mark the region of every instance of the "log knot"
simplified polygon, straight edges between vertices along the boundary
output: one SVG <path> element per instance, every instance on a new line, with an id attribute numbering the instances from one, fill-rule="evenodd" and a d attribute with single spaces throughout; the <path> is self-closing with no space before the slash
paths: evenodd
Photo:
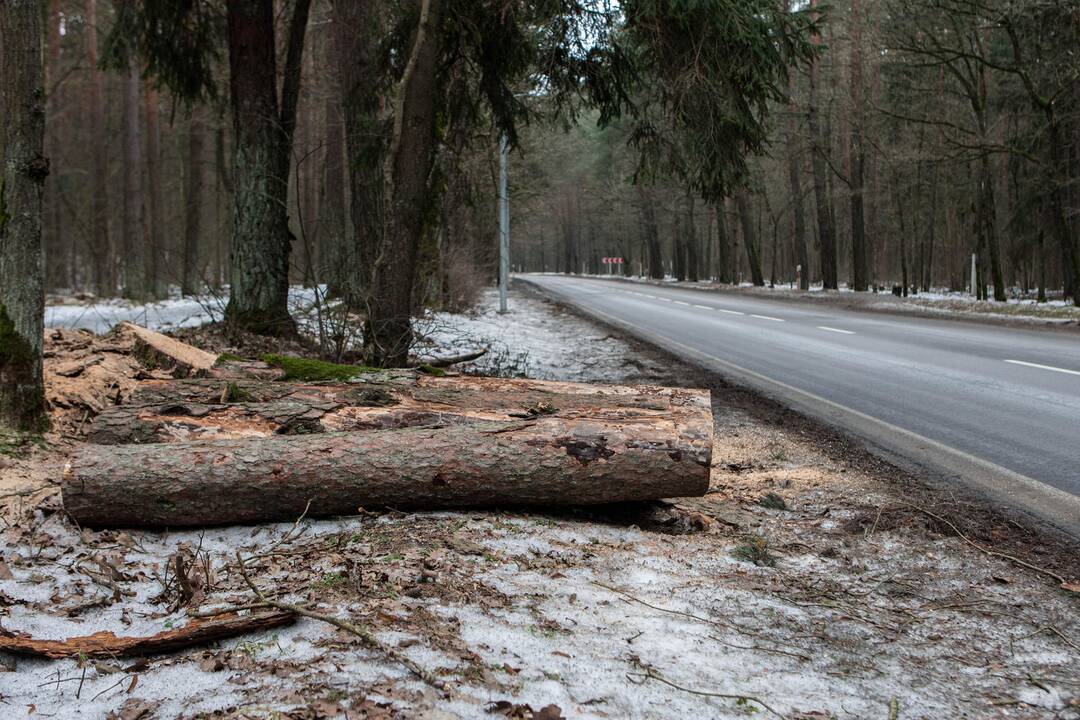
<path id="1" fill-rule="evenodd" d="M 574 458 L 583 465 L 599 459 L 608 459 L 614 455 L 615 451 L 607 447 L 605 439 L 601 437 L 591 440 L 586 440 L 578 438 L 558 438 L 555 443 L 557 447 L 563 447 L 568 455 Z"/>

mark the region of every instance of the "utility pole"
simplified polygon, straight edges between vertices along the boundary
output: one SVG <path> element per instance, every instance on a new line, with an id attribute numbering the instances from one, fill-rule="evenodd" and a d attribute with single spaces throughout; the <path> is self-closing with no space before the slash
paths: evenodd
<path id="1" fill-rule="evenodd" d="M 500 139 L 499 213 L 499 228 L 500 252 L 499 275 L 500 313 L 504 314 L 508 312 L 507 299 L 509 276 L 509 208 L 508 185 L 508 147 L 506 135 L 502 135 Z"/>

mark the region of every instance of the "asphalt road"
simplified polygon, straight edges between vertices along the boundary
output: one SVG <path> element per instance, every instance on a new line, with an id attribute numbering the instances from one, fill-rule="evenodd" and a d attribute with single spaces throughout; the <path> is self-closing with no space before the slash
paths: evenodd
<path id="1" fill-rule="evenodd" d="M 729 294 L 552 275 L 518 276 L 583 311 L 710 369 L 752 386 L 808 414 L 838 426 L 866 440 L 871 448 L 903 465 L 931 472 L 939 479 L 982 494 L 1080 537 L 1080 334 L 871 313 Z"/>

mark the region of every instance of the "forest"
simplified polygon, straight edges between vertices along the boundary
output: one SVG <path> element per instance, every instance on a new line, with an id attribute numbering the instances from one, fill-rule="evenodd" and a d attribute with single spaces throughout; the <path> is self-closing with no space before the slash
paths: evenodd
<path id="1" fill-rule="evenodd" d="M 401 365 L 412 342 L 411 319 L 427 308 L 464 308 L 497 273 L 499 144 L 509 144 L 512 268 L 521 271 L 601 273 L 601 257 L 622 256 L 621 272 L 655 278 L 910 293 L 940 289 L 963 290 L 997 301 L 1020 296 L 1080 300 L 1080 88 L 1075 51 L 1080 33 L 1080 4 L 1072 0 L 853 0 L 837 3 L 775 1 L 427 0 L 414 2 L 49 0 L 4 3 L 5 200 L 12 220 L 0 235 L 4 306 L 17 335 L 33 325 L 40 291 L 146 300 L 176 294 L 227 297 L 226 321 L 232 328 L 272 335 L 296 334 L 285 303 L 290 285 L 316 287 L 354 324 L 320 340 L 339 357 L 354 336 L 371 365 Z M 39 220 L 20 214 L 41 184 Z M 38 233 L 44 260 L 39 280 L 32 245 Z"/>

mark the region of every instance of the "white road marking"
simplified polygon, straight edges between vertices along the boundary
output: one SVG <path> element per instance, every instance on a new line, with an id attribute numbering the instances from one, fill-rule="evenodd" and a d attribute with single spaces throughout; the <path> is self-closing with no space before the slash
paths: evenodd
<path id="1" fill-rule="evenodd" d="M 673 302 L 668 298 L 660 297 L 656 297 L 653 299 L 657 299 L 661 301 L 668 302 Z"/>
<path id="2" fill-rule="evenodd" d="M 750 316 L 752 317 L 765 320 L 780 322 L 785 322 L 785 320 L 778 318 L 768 316 L 753 314 Z"/>
<path id="3" fill-rule="evenodd" d="M 678 304 L 686 306 L 690 306 L 690 303 L 678 300 L 677 300 L 672 301 L 676 304 Z"/>
<path id="4" fill-rule="evenodd" d="M 820 330 L 842 334 L 851 335 L 855 334 L 855 332 L 847 330 L 839 329 L 826 326 L 817 326 Z"/>
<path id="5" fill-rule="evenodd" d="M 696 304 L 692 306 L 699 309 L 712 310 L 712 307 Z"/>
<path id="6" fill-rule="evenodd" d="M 716 308 L 716 311 L 722 313 L 734 315 L 744 315 L 745 313 L 738 311 L 729 310 L 720 308 Z"/>
<path id="7" fill-rule="evenodd" d="M 1025 366 L 1057 372 L 1080 376 L 1080 371 L 1072 370 L 1023 361 L 1007 359 L 1003 361 L 1007 363 Z"/>

